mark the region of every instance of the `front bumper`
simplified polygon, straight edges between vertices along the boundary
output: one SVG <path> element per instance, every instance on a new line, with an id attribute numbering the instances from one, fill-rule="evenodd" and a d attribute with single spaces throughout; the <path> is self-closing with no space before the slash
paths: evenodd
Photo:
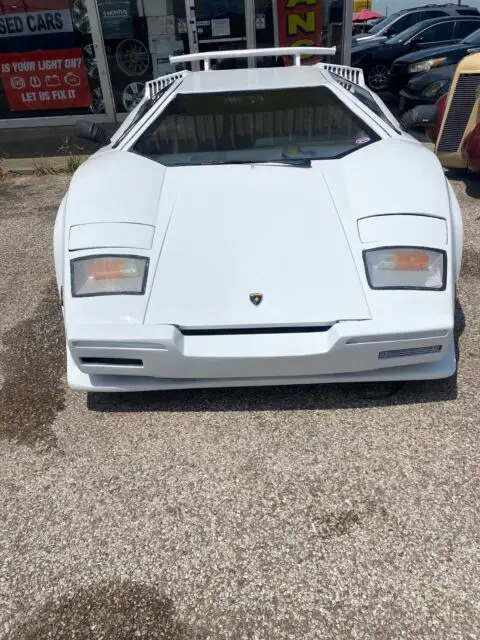
<path id="1" fill-rule="evenodd" d="M 405 87 L 412 78 L 414 74 L 400 73 L 396 74 L 389 74 L 388 78 L 389 84 L 388 88 L 392 93 L 397 94 Z"/>
<path id="2" fill-rule="evenodd" d="M 416 106 L 423 105 L 436 104 L 439 98 L 439 95 L 429 98 L 430 97 L 425 97 L 420 94 L 414 94 L 410 93 L 406 90 L 401 90 L 399 96 L 399 108 L 401 112 L 409 110 Z"/>
<path id="3" fill-rule="evenodd" d="M 76 390 L 117 391 L 160 390 L 167 389 L 368 381 L 429 379 L 447 377 L 454 374 L 456 366 L 452 326 L 393 328 L 387 332 L 372 321 L 339 322 L 327 331 L 316 333 L 282 333 L 270 334 L 185 336 L 174 326 L 81 326 L 70 332 L 67 341 L 67 369 L 69 386 Z"/>

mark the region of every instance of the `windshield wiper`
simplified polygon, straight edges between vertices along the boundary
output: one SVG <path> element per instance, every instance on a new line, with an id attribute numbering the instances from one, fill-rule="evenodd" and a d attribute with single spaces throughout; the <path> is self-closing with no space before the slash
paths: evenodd
<path id="1" fill-rule="evenodd" d="M 260 164 L 275 165 L 282 165 L 299 167 L 304 168 L 309 168 L 312 166 L 310 158 L 293 158 L 291 159 L 260 160 L 251 161 L 253 160 L 238 160 L 214 162 L 215 161 L 200 162 L 197 164 L 204 165 L 241 165 L 245 164 L 252 165 Z"/>

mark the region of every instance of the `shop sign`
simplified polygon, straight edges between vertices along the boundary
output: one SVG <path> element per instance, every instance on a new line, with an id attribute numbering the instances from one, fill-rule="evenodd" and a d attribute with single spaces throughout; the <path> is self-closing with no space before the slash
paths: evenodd
<path id="1" fill-rule="evenodd" d="M 175 71 L 175 66 L 170 63 L 169 57 L 175 55 L 182 55 L 184 52 L 184 45 L 182 40 L 178 40 L 170 36 L 161 36 L 151 35 L 149 38 L 149 48 L 152 59 L 153 77 L 156 78 Z"/>
<path id="2" fill-rule="evenodd" d="M 7 2 L 0 0 L 0 38 L 8 38 L 24 36 L 38 36 L 59 33 L 72 33 L 73 28 L 68 0 L 45 0 L 38 6 L 27 11 L 25 2 Z"/>
<path id="3" fill-rule="evenodd" d="M 81 48 L 33 52 L 0 54 L 0 77 L 11 111 L 63 109 L 91 106 L 91 98 L 86 68 Z"/>
<path id="4" fill-rule="evenodd" d="M 323 0 L 278 0 L 277 5 L 277 18 L 279 47 L 294 46 L 321 46 L 322 32 L 322 10 Z M 290 57 L 285 57 L 285 63 L 290 66 L 293 62 Z M 318 61 L 319 57 L 308 57 L 310 63 Z"/>
<path id="5" fill-rule="evenodd" d="M 98 0 L 98 7 L 102 29 L 104 39 L 117 39 L 133 37 L 133 26 L 130 0 Z"/>
<path id="6" fill-rule="evenodd" d="M 354 0 L 353 7 L 353 12 L 355 13 L 359 12 L 363 10 L 371 10 L 372 6 L 372 4 L 371 0 Z"/>

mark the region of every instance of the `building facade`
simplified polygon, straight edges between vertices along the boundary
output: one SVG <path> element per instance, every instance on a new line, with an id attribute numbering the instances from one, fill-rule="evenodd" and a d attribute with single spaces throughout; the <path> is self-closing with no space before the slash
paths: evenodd
<path id="1" fill-rule="evenodd" d="M 337 46 L 337 54 L 333 60 L 349 64 L 352 2 L 341 0 L 0 0 L 0 128 L 70 124 L 80 117 L 104 123 L 122 121 L 142 97 L 146 80 L 177 70 L 169 61 L 169 55 L 235 48 L 262 48 L 276 46 Z M 259 61 L 227 61 L 231 64 L 245 65 L 263 64 Z M 290 64 L 290 59 L 274 61 L 279 64 Z"/>

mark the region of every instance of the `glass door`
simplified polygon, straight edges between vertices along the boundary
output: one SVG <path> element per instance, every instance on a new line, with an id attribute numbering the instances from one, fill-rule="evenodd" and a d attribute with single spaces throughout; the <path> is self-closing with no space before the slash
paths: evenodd
<path id="1" fill-rule="evenodd" d="M 280 46 L 318 46 L 327 47 L 336 46 L 337 52 L 333 57 L 329 57 L 328 61 L 345 64 L 350 64 L 351 19 L 352 3 L 347 0 L 308 0 L 308 2 L 277 0 L 255 0 L 255 30 L 257 47 Z M 302 64 L 311 64 L 319 58 L 305 57 Z M 284 63 L 291 64 L 291 59 L 285 58 Z"/>
<path id="2" fill-rule="evenodd" d="M 95 2 L 98 12 L 100 32 L 105 52 L 106 63 L 111 84 L 113 101 L 118 120 L 125 118 L 127 114 L 135 108 L 144 95 L 146 82 L 179 69 L 179 65 L 172 65 L 169 60 L 169 56 L 183 54 L 189 52 L 187 22 L 184 0 L 72 0 L 76 2 Z"/>
<path id="3" fill-rule="evenodd" d="M 221 50 L 243 49 L 253 46 L 248 35 L 246 12 L 246 0 L 194 0 L 190 0 L 191 9 L 190 16 L 191 29 L 190 38 L 190 52 L 223 51 Z M 224 60 L 212 61 L 211 69 L 220 69 L 239 68 L 248 66 L 248 62 L 245 58 Z"/>

